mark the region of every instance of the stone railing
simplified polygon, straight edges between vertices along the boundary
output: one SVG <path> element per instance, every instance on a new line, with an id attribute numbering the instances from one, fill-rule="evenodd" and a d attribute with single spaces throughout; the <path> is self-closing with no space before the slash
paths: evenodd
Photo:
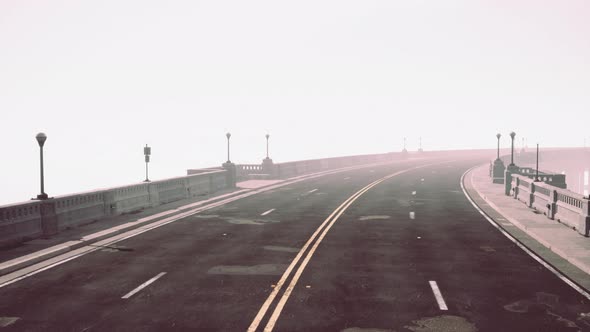
<path id="1" fill-rule="evenodd" d="M 0 206 L 0 245 L 17 243 L 27 239 L 52 235 L 65 228 L 78 226 L 108 217 L 141 210 L 167 203 L 197 196 L 209 194 L 231 186 L 227 181 L 227 171 L 222 169 L 207 169 L 200 172 L 196 171 L 191 175 L 155 181 L 68 195 L 54 197 L 43 201 L 33 200 L 26 202 Z"/>
<path id="2" fill-rule="evenodd" d="M 523 202 L 529 207 L 542 212 L 550 219 L 554 219 L 575 229 L 584 236 L 588 236 L 590 231 L 590 198 L 550 184 L 549 183 L 537 182 L 527 176 L 523 175 L 513 174 L 512 179 L 513 197 Z"/>

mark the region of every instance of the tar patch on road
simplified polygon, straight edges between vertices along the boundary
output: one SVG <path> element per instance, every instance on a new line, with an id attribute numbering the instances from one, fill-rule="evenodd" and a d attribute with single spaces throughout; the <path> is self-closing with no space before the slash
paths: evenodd
<path id="1" fill-rule="evenodd" d="M 374 215 L 372 216 L 361 216 L 358 220 L 362 221 L 373 220 L 384 220 L 391 219 L 391 216 L 383 215 Z"/>
<path id="2" fill-rule="evenodd" d="M 562 329 L 579 331 L 580 327 L 577 323 L 563 317 L 561 313 L 568 305 L 560 303 L 560 298 L 558 295 L 541 292 L 537 292 L 535 298 L 531 299 L 524 299 L 504 306 L 504 309 L 510 312 L 521 314 L 544 316 L 546 316 L 552 320 L 553 324 Z M 586 314 L 583 313 L 579 314 L 577 319 L 581 326 L 589 327 L 590 323 Z"/>
<path id="3" fill-rule="evenodd" d="M 405 328 L 411 331 L 418 332 L 430 332 L 434 331 L 441 332 L 476 332 L 477 330 L 474 324 L 461 317 L 447 315 L 437 316 L 438 317 L 425 318 L 411 322 L 415 325 L 411 326 L 406 326 Z"/>
<path id="4" fill-rule="evenodd" d="M 223 275 L 281 275 L 287 269 L 287 265 L 283 264 L 260 264 L 262 265 L 246 266 L 241 266 L 237 265 L 229 266 L 216 266 L 209 269 L 208 274 Z"/>

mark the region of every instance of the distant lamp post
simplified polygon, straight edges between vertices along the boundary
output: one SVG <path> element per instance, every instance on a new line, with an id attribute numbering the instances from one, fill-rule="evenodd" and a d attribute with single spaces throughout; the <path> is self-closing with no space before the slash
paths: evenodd
<path id="1" fill-rule="evenodd" d="M 228 132 L 226 135 L 227 139 L 227 162 L 228 164 L 231 163 L 230 158 L 230 143 L 231 133 Z"/>
<path id="2" fill-rule="evenodd" d="M 514 166 L 514 141 L 516 134 L 515 132 L 511 132 L 510 134 L 511 140 L 511 164 L 508 166 Z"/>
<path id="3" fill-rule="evenodd" d="M 45 133 L 39 133 L 36 135 L 36 139 L 39 145 L 40 149 L 40 188 L 41 192 L 38 196 L 37 194 L 37 199 L 42 200 L 44 200 L 48 199 L 48 195 L 45 193 L 44 188 L 44 162 L 43 149 L 45 142 L 47 139 L 47 137 Z"/>
<path id="4" fill-rule="evenodd" d="M 502 135 L 499 133 L 496 135 L 497 139 L 497 160 L 501 159 L 499 158 L 500 150 L 500 139 Z"/>
<path id="5" fill-rule="evenodd" d="M 148 175 L 148 164 L 150 160 L 151 151 L 151 147 L 150 147 L 146 144 L 145 148 L 144 146 L 145 165 L 146 178 L 144 182 L 150 182 Z"/>
<path id="6" fill-rule="evenodd" d="M 270 159 L 269 156 L 269 139 L 270 135 L 268 134 L 266 134 L 266 159 Z"/>
<path id="7" fill-rule="evenodd" d="M 536 164 L 536 171 L 535 182 L 539 182 L 539 145 L 537 142 Z"/>

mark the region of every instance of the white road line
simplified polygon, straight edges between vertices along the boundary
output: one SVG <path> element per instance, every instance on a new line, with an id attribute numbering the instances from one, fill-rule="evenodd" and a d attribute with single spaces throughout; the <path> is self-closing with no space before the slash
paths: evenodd
<path id="1" fill-rule="evenodd" d="M 415 211 L 414 213 L 413 211 L 409 213 L 409 215 L 410 219 L 414 220 L 415 218 Z"/>
<path id="2" fill-rule="evenodd" d="M 590 300 L 590 294 L 583 289 L 561 272 L 556 269 L 535 253 L 529 249 L 509 233 L 504 230 L 476 204 L 467 191 L 464 185 L 464 179 L 467 173 L 480 166 L 474 166 L 463 174 L 460 181 L 460 184 L 464 194 L 468 200 L 475 208 L 488 222 L 505 236 L 519 247 L 526 253 L 575 290 L 586 298 Z M 473 187 L 473 173 L 471 176 L 472 185 Z"/>
<path id="3" fill-rule="evenodd" d="M 431 287 L 434 295 L 439 306 L 440 310 L 448 310 L 448 308 L 445 302 L 441 292 L 436 282 L 437 281 L 429 281 Z"/>
<path id="4" fill-rule="evenodd" d="M 416 191 L 413 191 L 412 194 L 413 195 L 415 196 L 416 195 Z"/>
<path id="5" fill-rule="evenodd" d="M 154 282 L 166 274 L 166 272 L 161 272 L 161 273 L 152 278 L 141 285 L 124 296 L 123 295 L 122 299 L 127 299 L 134 295 Z"/>
<path id="6" fill-rule="evenodd" d="M 351 177 L 348 177 L 344 178 L 344 180 L 349 180 L 350 178 Z"/>
<path id="7" fill-rule="evenodd" d="M 275 212 L 275 209 L 271 209 L 261 214 L 261 216 L 265 216 L 273 212 L 274 210 Z"/>
<path id="8" fill-rule="evenodd" d="M 318 191 L 318 189 L 314 189 L 310 191 L 309 190 L 308 194 L 314 193 L 314 192 Z"/>
<path id="9" fill-rule="evenodd" d="M 373 182 L 357 192 L 345 201 L 320 225 L 301 249 L 297 255 L 283 274 L 271 293 L 266 300 L 253 320 L 247 331 L 250 332 L 256 331 L 270 307 L 293 270 L 303 256 L 309 246 L 312 246 L 300 265 L 276 306 L 264 329 L 265 332 L 272 331 L 286 303 L 289 298 L 306 266 L 323 239 L 334 224 L 349 206 L 367 191 L 384 181 L 391 178 L 410 171 L 430 166 L 442 164 L 448 162 L 440 162 L 413 167 L 394 173 Z"/>

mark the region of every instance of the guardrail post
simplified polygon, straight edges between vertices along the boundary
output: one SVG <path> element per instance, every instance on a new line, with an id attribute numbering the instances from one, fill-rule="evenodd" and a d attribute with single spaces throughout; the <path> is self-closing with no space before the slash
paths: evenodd
<path id="1" fill-rule="evenodd" d="M 551 190 L 549 194 L 549 202 L 547 205 L 547 217 L 552 220 L 554 221 L 557 204 L 557 191 L 555 190 Z"/>
<path id="2" fill-rule="evenodd" d="M 535 198 L 535 194 L 536 188 L 535 182 L 531 182 L 530 187 L 530 191 L 528 201 L 528 206 L 529 208 L 533 208 Z"/>

